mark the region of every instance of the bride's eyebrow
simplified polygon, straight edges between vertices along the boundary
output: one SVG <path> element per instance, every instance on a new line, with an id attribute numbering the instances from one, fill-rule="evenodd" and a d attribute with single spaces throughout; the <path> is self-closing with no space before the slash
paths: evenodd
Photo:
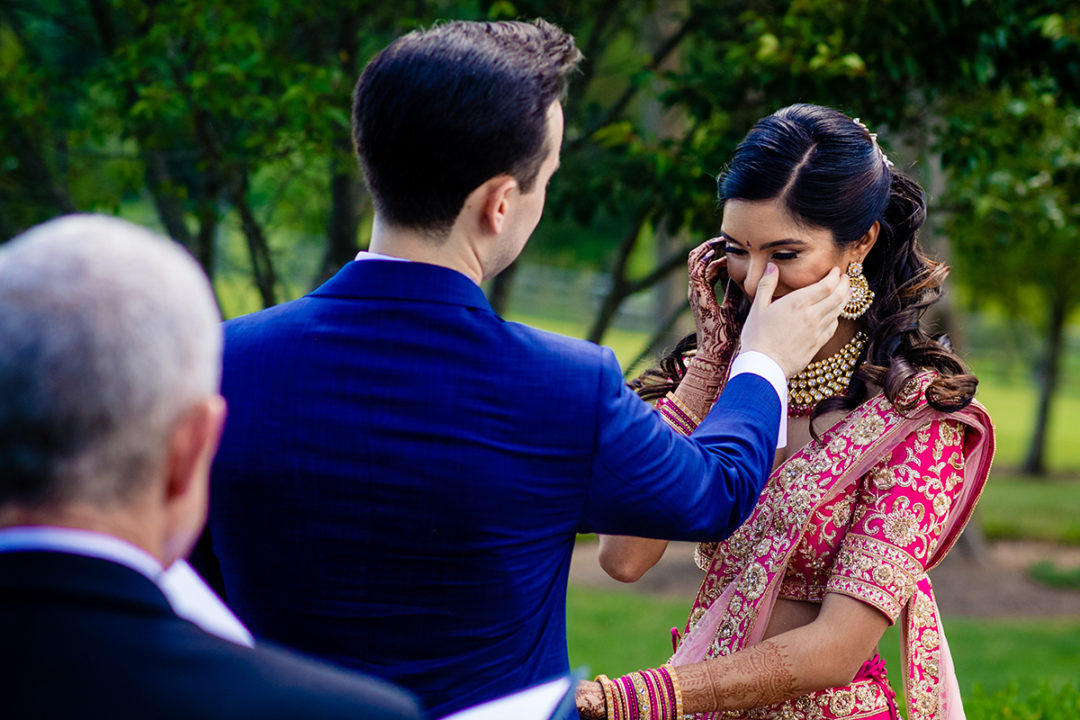
<path id="1" fill-rule="evenodd" d="M 790 238 L 786 239 L 783 239 L 770 242 L 762 246 L 762 249 L 769 249 L 774 247 L 791 245 L 802 247 L 806 246 L 806 242 L 798 239 Z"/>
<path id="2" fill-rule="evenodd" d="M 721 230 L 720 237 L 727 242 L 733 243 L 737 245 L 745 245 L 748 247 L 750 247 L 748 243 L 743 243 L 733 237 L 729 234 Z"/>

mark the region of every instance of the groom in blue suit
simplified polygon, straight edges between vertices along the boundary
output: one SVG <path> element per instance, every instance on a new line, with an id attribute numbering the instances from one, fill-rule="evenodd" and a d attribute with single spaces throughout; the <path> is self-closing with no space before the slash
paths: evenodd
<path id="1" fill-rule="evenodd" d="M 748 515 L 770 471 L 786 400 L 785 377 L 806 364 L 834 323 L 847 291 L 831 277 L 812 302 L 770 301 L 777 275 L 767 275 L 743 336 L 743 354 L 718 404 L 690 438 L 679 436 L 628 389 L 611 350 L 505 321 L 492 310 L 479 285 L 516 259 L 542 215 L 546 186 L 559 164 L 565 79 L 581 58 L 570 37 L 546 22 L 450 23 L 399 38 L 367 65 L 356 89 L 353 120 L 356 145 L 376 209 L 370 249 L 307 297 L 227 322 L 223 390 L 231 410 L 212 480 L 211 533 L 230 605 L 254 632 L 352 668 L 389 679 L 417 693 L 435 717 L 566 672 L 565 591 L 575 533 L 594 532 L 692 540 L 723 539 Z"/>

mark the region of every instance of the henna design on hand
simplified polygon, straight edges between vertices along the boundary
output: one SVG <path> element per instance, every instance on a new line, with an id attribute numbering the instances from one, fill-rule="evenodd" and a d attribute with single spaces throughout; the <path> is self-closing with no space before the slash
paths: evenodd
<path id="1" fill-rule="evenodd" d="M 727 257 L 714 258 L 719 238 L 715 238 L 693 249 L 688 259 L 689 277 L 689 298 L 695 321 L 698 347 L 695 356 L 687 363 L 687 370 L 675 392 L 679 399 L 699 418 L 707 415 L 719 393 L 737 349 L 742 324 L 739 318 L 739 307 L 742 296 L 736 285 L 729 281 L 723 304 L 717 302 L 713 286 L 726 267 Z"/>
<path id="2" fill-rule="evenodd" d="M 740 335 L 742 321 L 739 317 L 738 307 L 743 295 L 737 285 L 729 279 L 722 304 L 717 302 L 714 286 L 723 271 L 726 276 L 727 256 L 715 257 L 716 249 L 722 240 L 715 238 L 693 249 L 688 259 L 689 281 L 689 299 L 694 318 L 698 342 L 698 355 L 714 360 L 732 356 L 734 347 Z"/>
<path id="3" fill-rule="evenodd" d="M 580 715 L 583 720 L 606 720 L 606 703 L 602 688 L 599 682 L 582 681 L 577 687 L 575 693 L 575 701 Z"/>

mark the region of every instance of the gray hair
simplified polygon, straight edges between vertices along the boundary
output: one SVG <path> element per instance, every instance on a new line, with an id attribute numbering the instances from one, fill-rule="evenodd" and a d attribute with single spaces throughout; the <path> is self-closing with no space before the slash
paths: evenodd
<path id="1" fill-rule="evenodd" d="M 208 281 L 195 260 L 175 242 L 122 220 L 96 215 L 72 215 L 39 225 L 0 247 L 0 504 L 58 505 L 77 501 L 104 505 L 127 500 L 163 467 L 168 436 L 176 421 L 198 401 L 219 391 L 222 340 L 220 318 Z"/>

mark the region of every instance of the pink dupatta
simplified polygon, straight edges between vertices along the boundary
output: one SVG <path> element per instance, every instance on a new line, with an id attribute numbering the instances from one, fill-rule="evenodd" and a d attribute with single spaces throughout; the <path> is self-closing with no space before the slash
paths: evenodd
<path id="1" fill-rule="evenodd" d="M 761 641 L 772 612 L 791 556 L 818 509 L 852 485 L 929 419 L 948 419 L 966 425 L 964 481 L 938 545 L 928 561 L 927 570 L 941 562 L 966 525 L 987 479 L 994 450 L 993 429 L 985 409 L 976 402 L 953 414 L 936 411 L 926 403 L 925 390 L 935 376 L 926 371 L 913 378 L 897 402 L 911 409 L 901 414 L 881 393 L 864 403 L 773 471 L 750 518 L 725 542 L 727 553 L 717 553 L 706 573 L 690 613 L 686 629 L 671 662 L 677 666 L 732 653 Z M 956 720 L 965 718 L 951 660 L 929 578 L 923 572 L 901 615 L 901 654 L 909 720 Z"/>

